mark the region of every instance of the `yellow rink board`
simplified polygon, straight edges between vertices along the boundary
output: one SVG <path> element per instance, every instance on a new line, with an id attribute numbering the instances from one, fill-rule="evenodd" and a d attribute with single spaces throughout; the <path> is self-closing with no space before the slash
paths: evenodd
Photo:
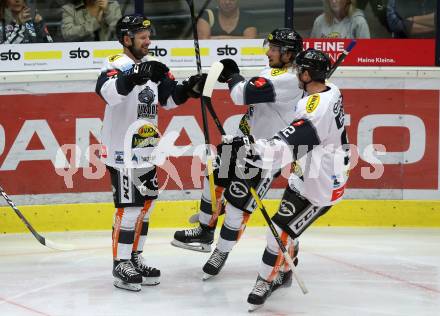
<path id="1" fill-rule="evenodd" d="M 314 226 L 341 226 L 364 227 L 440 227 L 440 201 L 414 200 L 344 200 L 315 222 Z M 36 230 L 41 232 L 56 231 L 101 230 L 109 230 L 112 225 L 114 209 L 112 203 L 94 203 L 90 204 L 67 204 L 20 206 L 18 207 Z M 184 201 L 157 201 L 155 208 L 150 219 L 150 227 L 154 228 L 163 227 L 189 227 L 188 218 L 198 210 L 199 201 L 186 200 Z M 15 213 L 10 207 L 0 207 L 0 233 L 10 233 L 25 232 L 28 230 Z M 259 210 L 257 210 L 249 221 L 249 226 L 264 226 L 265 222 Z M 279 200 L 266 200 L 263 202 L 271 215 L 275 212 L 279 204 Z"/>

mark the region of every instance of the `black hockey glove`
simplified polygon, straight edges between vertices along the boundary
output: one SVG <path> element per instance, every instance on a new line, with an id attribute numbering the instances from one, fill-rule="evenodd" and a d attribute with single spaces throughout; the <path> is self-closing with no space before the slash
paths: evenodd
<path id="1" fill-rule="evenodd" d="M 207 75 L 206 73 L 199 75 L 199 74 L 191 76 L 187 79 L 182 82 L 182 84 L 188 97 L 195 98 L 200 98 L 201 95 L 206 81 Z"/>
<path id="2" fill-rule="evenodd" d="M 167 66 L 160 62 L 156 61 L 146 61 L 148 62 L 143 62 L 139 64 L 134 65 L 132 69 L 127 73 L 127 79 L 136 85 L 140 85 L 145 84 L 149 80 L 153 81 L 153 82 L 157 83 L 163 80 L 170 69 Z"/>
<path id="3" fill-rule="evenodd" d="M 227 58 L 229 59 L 223 59 L 219 61 L 224 65 L 224 67 L 218 79 L 219 82 L 224 83 L 228 82 L 234 74 L 239 74 L 240 72 L 239 68 L 235 61 L 231 59 Z"/>
<path id="4" fill-rule="evenodd" d="M 255 142 L 254 138 L 252 135 L 244 136 L 237 136 L 235 137 L 231 135 L 226 135 L 222 136 L 222 143 L 232 145 L 232 150 L 236 153 L 238 153 L 243 147 L 247 156 L 255 156 L 252 146 Z"/>

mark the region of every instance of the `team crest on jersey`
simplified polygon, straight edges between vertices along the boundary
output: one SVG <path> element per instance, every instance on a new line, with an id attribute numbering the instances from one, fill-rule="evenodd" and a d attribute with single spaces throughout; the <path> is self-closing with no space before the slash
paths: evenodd
<path id="1" fill-rule="evenodd" d="M 150 104 L 154 101 L 154 93 L 151 88 L 147 86 L 139 93 L 138 98 L 139 102 Z"/>
<path id="2" fill-rule="evenodd" d="M 122 55 L 118 54 L 108 57 L 109 62 L 113 62 L 122 57 Z"/>
<path id="3" fill-rule="evenodd" d="M 153 91 L 150 87 L 147 86 L 139 93 L 138 98 L 139 102 L 138 107 L 138 113 L 137 118 L 144 118 L 153 119 L 156 117 L 157 113 L 157 105 L 153 104 L 155 97 L 155 95 Z"/>
<path id="4" fill-rule="evenodd" d="M 306 105 L 306 109 L 307 113 L 312 113 L 318 106 L 320 101 L 320 97 L 319 94 L 312 94 L 308 99 Z"/>
<path id="5" fill-rule="evenodd" d="M 275 68 L 271 70 L 271 75 L 274 76 L 278 76 L 288 72 L 287 68 Z"/>

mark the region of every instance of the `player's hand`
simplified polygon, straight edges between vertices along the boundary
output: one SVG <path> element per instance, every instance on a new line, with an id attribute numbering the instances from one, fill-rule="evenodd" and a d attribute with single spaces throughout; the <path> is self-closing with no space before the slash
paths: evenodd
<path id="1" fill-rule="evenodd" d="M 127 74 L 127 79 L 136 85 L 142 85 L 150 80 L 156 83 L 164 79 L 169 70 L 167 66 L 157 61 L 149 61 L 138 64 L 135 64 L 132 69 L 129 70 Z"/>
<path id="2" fill-rule="evenodd" d="M 187 79 L 182 82 L 182 86 L 183 85 L 188 96 L 188 97 L 195 98 L 200 98 L 201 95 L 206 81 L 207 75 L 206 73 L 200 75 L 199 74 L 191 76 Z"/>
<path id="3" fill-rule="evenodd" d="M 18 14 L 18 18 L 17 18 L 20 23 L 23 24 L 26 22 L 31 20 L 32 19 L 31 14 L 30 8 L 28 7 L 23 7 L 23 8 Z"/>
<path id="4" fill-rule="evenodd" d="M 222 136 L 222 143 L 225 144 L 232 145 L 232 151 L 237 152 L 244 149 L 246 154 L 249 155 L 253 155 L 252 145 L 255 143 L 254 137 L 252 135 L 244 136 L 239 136 L 226 135 Z"/>
<path id="5" fill-rule="evenodd" d="M 229 81 L 234 74 L 239 74 L 240 72 L 239 68 L 237 64 L 234 60 L 227 58 L 228 59 L 223 59 L 219 61 L 225 66 L 219 76 L 218 81 L 222 83 L 225 83 Z"/>
<path id="6" fill-rule="evenodd" d="M 169 73 L 169 68 L 164 64 L 158 61 L 146 61 L 148 62 L 143 62 L 138 65 L 138 72 L 141 78 L 145 79 L 147 78 L 152 81 L 156 83 L 160 82 L 161 81 L 166 78 L 168 71 Z"/>

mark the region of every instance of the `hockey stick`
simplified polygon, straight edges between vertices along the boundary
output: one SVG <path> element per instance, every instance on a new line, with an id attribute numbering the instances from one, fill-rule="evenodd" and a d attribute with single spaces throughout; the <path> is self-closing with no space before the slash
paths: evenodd
<path id="1" fill-rule="evenodd" d="M 261 200 L 255 190 L 244 177 L 242 172 L 240 168 L 236 168 L 240 171 L 240 175 L 244 181 L 245 185 L 248 189 L 255 200 L 265 219 L 285 258 L 285 259 L 292 271 L 292 273 L 303 293 L 306 294 L 308 291 L 303 281 L 300 279 L 295 270 L 295 267 L 293 261 L 284 245 L 281 240 L 279 235 L 274 226 Z M 218 62 L 214 62 L 212 65 L 207 78 L 203 92 L 203 96 L 202 96 L 204 103 L 211 102 L 211 98 L 213 89 L 218 77 L 222 71 L 224 67 L 222 63 Z"/>
<path id="2" fill-rule="evenodd" d="M 211 97 L 216 83 L 218 78 L 224 67 L 222 63 L 218 62 L 214 62 L 211 66 L 207 76 L 202 94 L 202 104 L 207 105 L 209 104 L 212 107 Z M 210 190 L 214 189 L 214 194 L 211 190 L 211 196 L 215 198 L 211 200 L 212 216 L 210 221 L 209 226 L 215 225 L 217 219 L 219 215 L 221 205 L 217 206 L 217 198 L 215 194 L 215 189 L 213 168 L 211 171 L 208 169 L 209 174 L 212 174 L 212 184 L 211 182 L 211 178 L 209 178 Z M 222 127 L 221 133 L 225 136 L 225 132 Z M 210 157 L 207 158 L 210 159 L 212 164 L 212 152 Z M 209 163 L 207 167 L 209 168 Z"/>
<path id="3" fill-rule="evenodd" d="M 196 21 L 196 19 L 194 11 L 194 4 L 193 0 L 187 0 L 190 9 L 192 26 L 194 46 L 195 50 L 196 63 L 197 67 L 198 74 L 201 75 L 202 73 L 202 68 L 201 64 L 200 51 L 198 35 Z M 221 123 L 212 105 L 212 103 L 208 103 L 207 102 L 206 107 L 210 113 L 219 131 L 222 135 L 225 135 L 225 132 Z M 203 114 L 203 109 L 202 112 Z"/>
<path id="4" fill-rule="evenodd" d="M 14 203 L 5 192 L 1 186 L 0 187 L 0 192 L 3 197 L 9 205 L 23 222 L 40 244 L 56 250 L 68 251 L 74 249 L 74 246 L 69 244 L 59 244 L 49 240 L 38 233 L 32 226 L 29 222 L 19 210 Z"/>
<path id="5" fill-rule="evenodd" d="M 296 268 L 294 264 L 293 260 L 290 256 L 279 235 L 270 217 L 269 216 L 267 211 L 258 195 L 256 191 L 248 182 L 245 178 L 241 169 L 237 168 L 239 171 L 244 182 L 246 186 L 249 190 L 253 198 L 255 199 L 256 203 L 268 225 L 282 253 L 292 272 L 292 274 L 297 282 L 303 293 L 303 294 L 307 294 L 308 290 L 305 285 L 303 281 L 296 272 Z"/>
<path id="6" fill-rule="evenodd" d="M 357 43 L 356 40 L 352 40 L 347 47 L 338 58 L 328 73 L 326 78 L 329 79 L 338 67 L 343 61 L 351 51 Z"/>
<path id="7" fill-rule="evenodd" d="M 213 157 L 210 145 L 208 125 L 206 110 L 206 107 L 208 107 L 205 102 L 205 99 L 202 95 L 201 100 L 201 107 L 203 126 L 203 130 L 205 139 L 207 159 L 206 162 L 210 190 L 211 200 L 211 210 L 213 214 L 216 214 L 216 204 L 217 197 L 216 199 L 215 189 L 213 169 Z M 202 74 L 200 54 L 200 50 L 199 46 L 197 28 L 195 18 L 194 8 L 194 4 L 193 0 L 187 0 L 190 9 L 194 41 L 195 52 L 198 75 Z M 204 91 L 206 88 L 207 83 L 209 87 L 212 84 L 211 95 L 215 82 L 209 83 L 207 77 L 205 84 Z"/>

